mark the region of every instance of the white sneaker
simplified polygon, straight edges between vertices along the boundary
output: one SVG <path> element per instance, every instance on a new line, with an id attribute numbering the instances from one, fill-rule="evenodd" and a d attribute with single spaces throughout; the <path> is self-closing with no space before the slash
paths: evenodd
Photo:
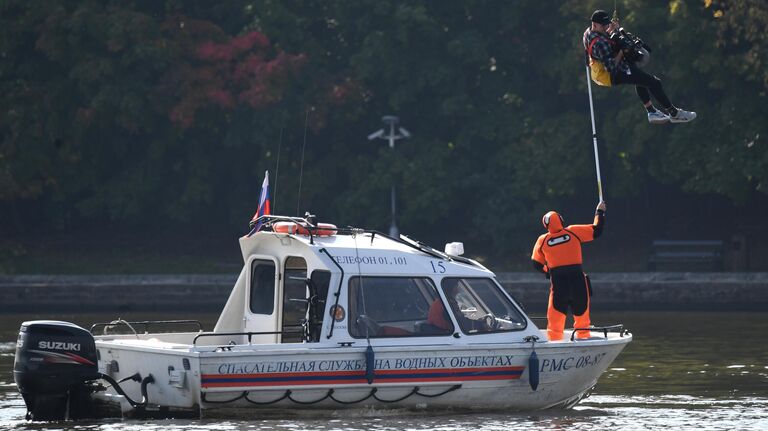
<path id="1" fill-rule="evenodd" d="M 654 112 L 648 112 L 648 119 L 649 123 L 654 124 L 664 124 L 670 122 L 670 117 L 662 112 L 658 110 Z"/>
<path id="2" fill-rule="evenodd" d="M 673 123 L 680 123 L 689 122 L 695 119 L 697 116 L 696 112 L 682 110 L 678 108 L 676 116 L 669 116 L 670 122 Z"/>

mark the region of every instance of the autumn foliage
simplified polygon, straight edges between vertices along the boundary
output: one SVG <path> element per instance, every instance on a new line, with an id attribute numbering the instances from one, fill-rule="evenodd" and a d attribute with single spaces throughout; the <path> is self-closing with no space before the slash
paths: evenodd
<path id="1" fill-rule="evenodd" d="M 179 99 L 170 110 L 170 119 L 181 128 L 192 127 L 196 112 L 205 107 L 216 106 L 224 110 L 231 110 L 244 105 L 256 111 L 279 101 L 304 64 L 307 56 L 300 54 L 292 55 L 273 48 L 265 35 L 257 31 L 252 31 L 236 36 L 229 36 L 217 31 L 212 41 L 211 35 L 198 29 L 207 29 L 206 25 L 177 17 L 173 22 L 185 23 L 184 27 L 189 29 L 184 36 L 193 40 L 182 45 L 188 50 L 181 53 L 182 60 L 171 73 Z"/>

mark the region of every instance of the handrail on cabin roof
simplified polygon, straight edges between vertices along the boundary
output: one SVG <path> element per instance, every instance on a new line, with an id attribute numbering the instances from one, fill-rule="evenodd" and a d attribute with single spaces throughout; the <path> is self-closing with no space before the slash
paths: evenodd
<path id="1" fill-rule="evenodd" d="M 470 259 L 441 252 L 425 244 L 407 237 L 396 238 L 379 231 L 352 227 L 341 228 L 337 227 L 320 227 L 311 222 L 306 218 L 275 215 L 263 215 L 250 222 L 252 226 L 260 222 L 267 226 L 271 226 L 273 222 L 286 221 L 299 224 L 310 233 L 310 244 L 314 244 L 314 231 L 319 229 L 336 231 L 337 234 L 344 234 L 351 235 L 363 233 L 367 233 L 372 235 L 371 240 L 376 234 L 390 240 L 409 247 L 436 258 L 452 261 L 456 261 L 475 266 L 479 265 Z"/>

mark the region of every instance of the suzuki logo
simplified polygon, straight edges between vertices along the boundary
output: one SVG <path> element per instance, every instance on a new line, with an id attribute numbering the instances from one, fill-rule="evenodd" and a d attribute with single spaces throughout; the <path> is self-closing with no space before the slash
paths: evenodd
<path id="1" fill-rule="evenodd" d="M 81 351 L 81 343 L 71 343 L 48 341 L 40 341 L 37 347 L 41 349 L 58 350 L 68 350 Z"/>

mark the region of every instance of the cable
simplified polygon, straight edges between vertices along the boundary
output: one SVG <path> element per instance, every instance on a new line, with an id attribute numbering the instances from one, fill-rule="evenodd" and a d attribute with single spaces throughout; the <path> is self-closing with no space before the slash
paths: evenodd
<path id="1" fill-rule="evenodd" d="M 99 377 L 110 383 L 117 393 L 125 397 L 131 406 L 137 409 L 140 409 L 146 407 L 148 403 L 147 388 L 148 384 L 156 382 L 151 374 L 142 380 L 140 388 L 142 398 L 142 402 L 137 402 L 130 398 L 121 387 L 118 382 L 108 375 L 99 373 Z"/>
<path id="2" fill-rule="evenodd" d="M 301 190 L 302 186 L 303 170 L 305 154 L 305 151 L 307 136 L 308 121 L 310 113 L 309 108 L 306 112 L 305 123 L 304 136 L 302 150 L 299 181 L 298 189 L 297 206 L 296 215 L 299 216 L 300 206 Z"/>

